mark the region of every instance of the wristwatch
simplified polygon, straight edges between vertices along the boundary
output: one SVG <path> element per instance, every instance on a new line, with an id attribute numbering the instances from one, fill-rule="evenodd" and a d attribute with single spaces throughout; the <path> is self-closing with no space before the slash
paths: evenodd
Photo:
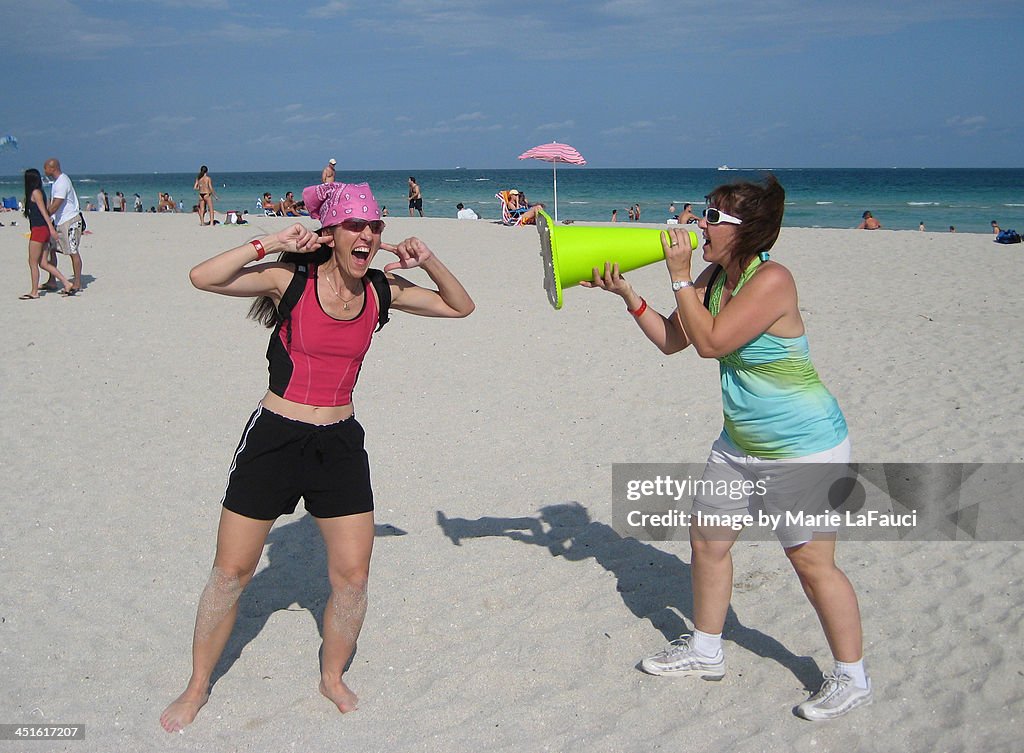
<path id="1" fill-rule="evenodd" d="M 694 283 L 690 280 L 673 280 L 671 284 L 672 289 L 675 293 L 682 289 L 692 287 Z"/>

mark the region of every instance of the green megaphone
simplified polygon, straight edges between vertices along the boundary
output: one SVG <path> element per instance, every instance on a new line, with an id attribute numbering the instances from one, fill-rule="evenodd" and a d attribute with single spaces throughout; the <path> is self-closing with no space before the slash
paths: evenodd
<path id="1" fill-rule="evenodd" d="M 561 309 L 563 304 L 563 289 L 591 279 L 595 267 L 602 268 L 605 262 L 617 263 L 622 273 L 664 260 L 662 237 L 666 231 L 652 228 L 567 226 L 559 228 L 543 210 L 538 210 L 535 223 L 540 237 L 545 279 L 544 285 L 550 302 L 555 309 Z M 699 237 L 695 230 L 682 225 L 687 230 L 692 251 L 699 246 Z"/>

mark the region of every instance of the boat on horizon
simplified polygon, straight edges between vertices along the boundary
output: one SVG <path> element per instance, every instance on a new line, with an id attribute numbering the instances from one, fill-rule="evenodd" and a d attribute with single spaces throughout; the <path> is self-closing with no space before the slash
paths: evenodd
<path id="1" fill-rule="evenodd" d="M 726 164 L 723 164 L 716 169 L 719 171 L 734 171 L 737 169 L 731 167 Z"/>

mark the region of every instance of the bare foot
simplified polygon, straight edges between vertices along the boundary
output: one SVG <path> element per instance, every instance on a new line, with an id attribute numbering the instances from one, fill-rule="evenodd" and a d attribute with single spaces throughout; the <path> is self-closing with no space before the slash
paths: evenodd
<path id="1" fill-rule="evenodd" d="M 337 684 L 333 683 L 329 684 L 322 678 L 319 687 L 320 693 L 333 702 L 337 707 L 341 713 L 347 713 L 358 709 L 358 698 L 339 677 Z"/>
<path id="2" fill-rule="evenodd" d="M 160 718 L 161 726 L 168 732 L 176 732 L 180 731 L 194 720 L 200 710 L 206 703 L 209 697 L 209 692 L 204 692 L 199 698 L 187 690 L 166 708 Z"/>

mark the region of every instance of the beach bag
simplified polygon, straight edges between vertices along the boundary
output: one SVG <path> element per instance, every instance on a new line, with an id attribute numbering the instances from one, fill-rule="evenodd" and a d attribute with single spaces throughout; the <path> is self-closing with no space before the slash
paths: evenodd
<path id="1" fill-rule="evenodd" d="M 1022 239 L 1015 229 L 1007 229 L 1005 230 L 1001 230 L 994 240 L 998 243 L 1004 244 L 1021 243 Z"/>

